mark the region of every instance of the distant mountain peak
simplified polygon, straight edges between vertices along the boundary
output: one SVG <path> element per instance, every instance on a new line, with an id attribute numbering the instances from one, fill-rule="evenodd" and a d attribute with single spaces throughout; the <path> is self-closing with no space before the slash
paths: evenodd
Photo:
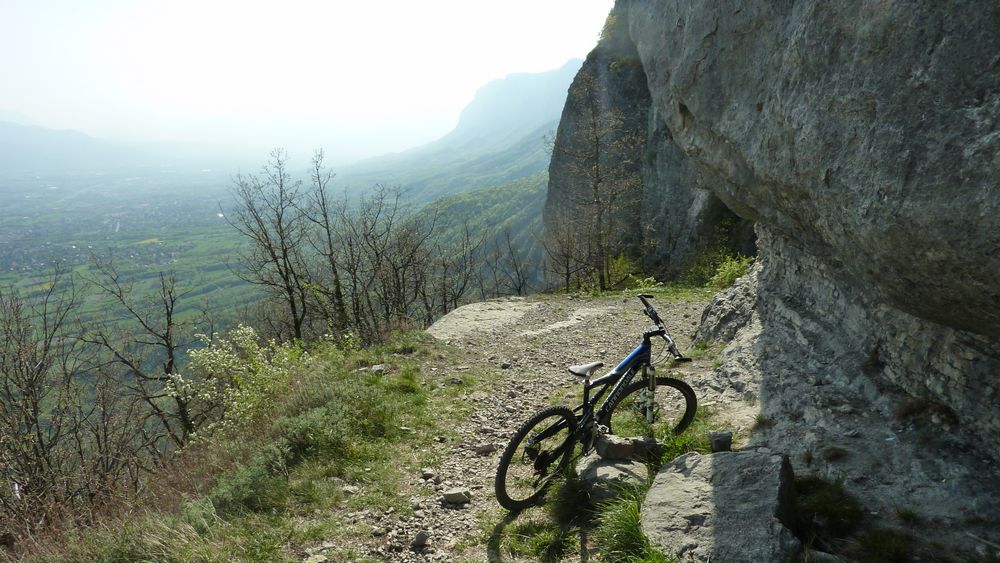
<path id="1" fill-rule="evenodd" d="M 362 190 L 377 183 L 400 185 L 411 199 L 427 202 L 438 197 L 507 183 L 548 169 L 549 156 L 543 139 L 547 133 L 554 132 L 560 118 L 570 84 L 584 61 L 573 58 L 557 70 L 535 73 L 516 73 L 490 82 L 479 89 L 473 100 L 463 111 L 456 128 L 443 137 L 428 144 L 399 153 L 369 159 L 341 169 L 337 179 Z"/>
<path id="2" fill-rule="evenodd" d="M 514 132 L 525 133 L 553 120 L 559 120 L 568 88 L 583 62 L 579 59 L 572 59 L 557 70 L 535 73 L 515 73 L 488 83 L 478 90 L 472 102 L 461 112 L 457 127 L 442 139 L 462 139 L 469 137 L 505 137 Z"/>

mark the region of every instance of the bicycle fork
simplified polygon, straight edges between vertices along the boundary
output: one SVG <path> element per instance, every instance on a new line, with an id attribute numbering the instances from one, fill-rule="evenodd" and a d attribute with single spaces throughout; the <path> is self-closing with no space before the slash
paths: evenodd
<path id="1" fill-rule="evenodd" d="M 656 381 L 655 368 L 651 365 L 643 365 L 643 371 L 642 376 L 647 379 L 647 387 L 645 391 L 644 407 L 646 422 L 651 425 L 655 422 L 655 408 L 656 404 L 655 399 Z"/>

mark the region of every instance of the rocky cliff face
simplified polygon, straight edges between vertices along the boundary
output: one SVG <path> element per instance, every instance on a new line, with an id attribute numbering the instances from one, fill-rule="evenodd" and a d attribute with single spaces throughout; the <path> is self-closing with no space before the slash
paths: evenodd
<path id="1" fill-rule="evenodd" d="M 753 380 L 751 396 L 790 438 L 768 438 L 796 455 L 792 461 L 841 479 L 864 492 L 880 491 L 886 509 L 906 495 L 935 507 L 935 517 L 952 523 L 983 516 L 1000 530 L 1000 505 L 995 490 L 973 499 L 974 484 L 997 476 L 984 460 L 1000 460 L 1000 449 L 991 441 L 968 436 L 996 436 L 1000 426 L 1000 128 L 1000 5 L 973 1 L 832 3 L 783 1 L 708 3 L 691 0 L 619 0 L 613 13 L 622 20 L 617 41 L 634 46 L 649 93 L 647 166 L 645 190 L 674 193 L 691 208 L 681 222 L 705 213 L 714 197 L 742 218 L 756 222 L 761 246 L 752 281 L 719 298 L 706 314 L 700 336 L 735 340 L 724 366 L 734 377 Z M 812 453 L 846 436 L 870 441 L 836 446 L 867 461 L 847 470 Z M 890 455 L 883 450 L 902 441 L 911 444 Z M 866 433 L 861 426 L 887 431 L 888 437 Z M 965 495 L 966 507 L 947 500 Z M 952 483 L 942 494 L 940 480 Z"/>
<path id="2" fill-rule="evenodd" d="M 1000 322 L 1000 152 L 1000 7 L 976 2 L 940 4 L 883 3 L 832 5 L 827 3 L 755 2 L 716 10 L 703 3 L 665 2 L 626 3 L 629 37 L 634 41 L 646 74 L 654 108 L 697 173 L 700 182 L 742 216 L 756 220 L 770 236 L 769 248 L 783 271 L 763 287 L 827 322 L 814 337 L 837 348 L 878 357 L 879 373 L 907 391 L 950 407 L 963 422 L 989 432 L 1000 430 L 1000 405 L 996 400 Z"/>
<path id="3" fill-rule="evenodd" d="M 628 131 L 644 126 L 642 212 L 664 236 L 660 251 L 670 256 L 692 252 L 715 216 L 731 211 L 760 225 L 778 272 L 762 282 L 770 298 L 785 298 L 798 310 L 822 321 L 809 336 L 842 351 L 873 358 L 881 377 L 953 410 L 963 422 L 984 431 L 1000 431 L 998 340 L 1000 333 L 1000 74 L 1000 6 L 975 2 L 910 4 L 887 2 L 840 6 L 807 2 L 750 2 L 726 7 L 698 2 L 619 0 L 602 44 L 591 54 L 571 88 L 600 98 L 601 108 L 625 108 Z M 546 214 L 567 200 L 578 182 L 554 153 Z M 580 108 L 567 103 L 558 135 L 578 145 L 590 140 L 579 135 Z M 609 71 L 628 60 L 627 73 Z"/>
<path id="4" fill-rule="evenodd" d="M 549 170 L 550 178 L 544 217 L 547 230 L 554 232 L 564 223 L 576 223 L 581 241 L 577 244 L 585 245 L 586 223 L 592 221 L 595 191 L 598 198 L 614 197 L 612 246 L 642 261 L 646 270 L 670 279 L 682 272 L 705 247 L 715 242 L 717 228 L 720 224 L 735 225 L 740 221 L 712 192 L 696 184 L 689 160 L 674 141 L 671 132 L 652 103 L 645 72 L 634 43 L 627 32 L 626 7 L 619 7 L 610 17 L 598 46 L 591 52 L 570 88 L 558 129 Z M 753 237 L 738 237 L 737 244 Z M 746 252 L 753 253 L 752 242 Z"/>

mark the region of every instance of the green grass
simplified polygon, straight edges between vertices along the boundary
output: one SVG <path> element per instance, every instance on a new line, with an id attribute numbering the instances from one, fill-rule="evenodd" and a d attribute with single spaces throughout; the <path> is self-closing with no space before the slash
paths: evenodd
<path id="1" fill-rule="evenodd" d="M 597 524 L 592 533 L 602 560 L 635 563 L 666 563 L 672 560 L 651 545 L 642 530 L 640 511 L 645 490 L 623 490 L 619 497 L 614 500 L 601 504 L 597 509 Z"/>
<path id="2" fill-rule="evenodd" d="M 687 356 L 693 359 L 713 359 L 719 355 L 725 347 L 725 343 L 709 339 L 697 341 L 687 352 Z"/>
<path id="3" fill-rule="evenodd" d="M 617 498 L 593 506 L 584 485 L 571 469 L 549 489 L 544 507 L 533 508 L 513 517 L 513 521 L 505 524 L 488 520 L 483 523 L 483 543 L 493 546 L 496 555 L 503 557 L 526 557 L 542 560 L 559 554 L 563 557 L 579 547 L 579 537 L 589 536 L 596 545 L 601 561 L 623 561 L 633 563 L 659 563 L 674 561 L 651 546 L 641 530 L 640 521 L 640 507 L 648 485 L 638 488 L 624 487 Z M 680 435 L 669 434 L 658 438 L 665 448 L 659 462 L 651 465 L 652 473 L 663 463 L 689 452 L 709 453 L 710 449 L 708 431 L 712 424 L 713 416 L 712 411 L 702 409 L 685 432 Z"/>
<path id="4" fill-rule="evenodd" d="M 344 351 L 322 343 L 303 355 L 288 373 L 288 392 L 253 419 L 238 428 L 223 427 L 211 436 L 202 437 L 183 454 L 197 457 L 197 463 L 211 475 L 201 481 L 193 475 L 187 491 L 159 490 L 158 495 L 186 495 L 185 501 L 159 509 L 154 502 L 124 520 L 76 533 L 64 547 L 48 546 L 34 560 L 65 559 L 103 561 L 136 560 L 273 561 L 296 560 L 295 547 L 322 539 L 341 539 L 344 545 L 369 534 L 369 529 L 344 522 L 338 513 L 363 508 L 392 509 L 399 514 L 413 513 L 406 499 L 398 495 L 402 476 L 428 459 L 408 459 L 399 453 L 430 445 L 441 421 L 427 409 L 429 397 L 419 359 L 436 356 L 434 344 L 421 334 L 403 334 L 385 345 L 364 351 Z M 356 367 L 385 362 L 393 366 L 383 375 Z M 348 483 L 360 489 L 356 495 L 346 495 L 343 489 Z M 177 479 L 184 482 L 184 467 L 179 465 Z"/>

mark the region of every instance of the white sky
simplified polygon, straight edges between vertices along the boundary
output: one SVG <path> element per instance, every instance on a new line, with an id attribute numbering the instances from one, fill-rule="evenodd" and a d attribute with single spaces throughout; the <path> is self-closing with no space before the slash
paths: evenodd
<path id="1" fill-rule="evenodd" d="M 450 130 L 478 87 L 511 73 L 552 70 L 574 57 L 583 58 L 594 45 L 613 0 L 268 0 L 0 0 L 0 112 L 18 112 L 47 127 L 77 129 L 98 137 L 127 140 L 164 140 L 239 145 L 256 150 L 281 145 L 295 151 L 324 146 L 334 162 L 406 148 L 434 139 Z"/>

